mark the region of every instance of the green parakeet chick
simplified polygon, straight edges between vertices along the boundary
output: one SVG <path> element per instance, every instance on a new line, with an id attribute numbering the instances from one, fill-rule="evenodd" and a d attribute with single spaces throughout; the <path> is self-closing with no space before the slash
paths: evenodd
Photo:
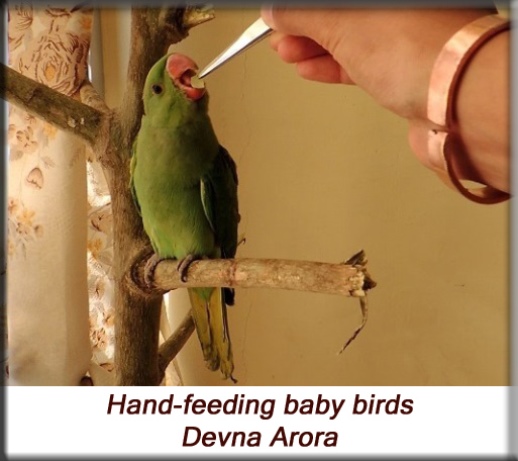
<path id="1" fill-rule="evenodd" d="M 238 182 L 235 163 L 224 147 L 220 146 L 208 114 L 208 95 L 204 88 L 193 87 L 192 77 L 196 75 L 197 65 L 189 58 L 180 54 L 169 54 L 160 59 L 152 68 L 147 76 L 143 92 L 144 112 L 139 133 L 135 142 L 131 165 L 132 190 L 143 221 L 143 225 L 157 256 L 162 259 L 171 258 L 180 261 L 178 268 L 184 278 L 187 267 L 193 260 L 203 258 L 233 258 L 237 247 L 237 229 L 239 218 L 237 192 Z M 197 333 L 207 366 L 212 370 L 220 369 L 225 378 L 231 378 L 234 367 L 225 304 L 233 305 L 234 291 L 226 288 L 188 288 Z"/>

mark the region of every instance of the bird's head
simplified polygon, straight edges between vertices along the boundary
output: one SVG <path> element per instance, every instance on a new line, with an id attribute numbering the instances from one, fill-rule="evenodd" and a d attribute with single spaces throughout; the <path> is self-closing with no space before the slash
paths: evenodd
<path id="1" fill-rule="evenodd" d="M 173 108 L 178 108 L 184 110 L 207 110 L 208 100 L 208 95 L 203 82 L 196 77 L 198 69 L 197 65 L 191 58 L 179 53 L 172 53 L 163 57 L 153 66 L 149 72 L 145 82 L 143 96 L 145 113 L 148 114 L 155 109 L 164 110 L 169 110 Z"/>

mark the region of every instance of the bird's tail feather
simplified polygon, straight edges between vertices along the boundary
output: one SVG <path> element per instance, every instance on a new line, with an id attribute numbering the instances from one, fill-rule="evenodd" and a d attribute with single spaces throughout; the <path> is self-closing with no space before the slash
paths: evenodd
<path id="1" fill-rule="evenodd" d="M 193 318 L 195 323 L 198 336 L 206 363 L 209 369 L 214 370 L 220 369 L 225 378 L 230 378 L 233 380 L 232 374 L 234 367 L 229 333 L 228 328 L 226 307 L 222 288 L 214 289 L 188 289 L 190 299 L 193 313 Z"/>

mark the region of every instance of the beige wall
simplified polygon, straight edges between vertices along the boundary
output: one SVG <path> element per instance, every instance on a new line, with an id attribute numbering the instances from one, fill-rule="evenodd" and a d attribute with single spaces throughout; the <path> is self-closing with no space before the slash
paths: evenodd
<path id="1" fill-rule="evenodd" d="M 246 233 L 247 243 L 238 250 L 238 257 L 272 257 L 340 263 L 362 247 L 367 252 L 371 274 L 379 284 L 369 295 L 370 317 L 366 329 L 342 356 L 335 353 L 361 320 L 357 300 L 335 296 L 258 289 L 238 290 L 236 306 L 228 310 L 236 364 L 235 375 L 241 385 L 507 385 L 508 351 L 508 205 L 483 206 L 470 203 L 443 185 L 436 177 L 417 162 L 406 143 L 406 123 L 375 105 L 371 99 L 355 87 L 326 85 L 300 80 L 292 67 L 281 63 L 265 41 L 206 78 L 211 97 L 211 116 L 221 143 L 228 148 L 237 163 L 240 182 L 241 232 Z M 237 10 L 216 9 L 217 19 L 197 28 L 176 48 L 204 66 L 259 15 L 257 9 Z M 126 10 L 103 11 L 105 86 L 110 104 L 117 104 L 124 78 L 129 15 Z M 204 368 L 197 339 L 193 337 L 178 357 L 185 384 L 229 384 Z M 171 315 L 178 321 L 187 309 L 185 292 L 173 293 Z M 109 33 L 121 33 L 116 42 Z"/>

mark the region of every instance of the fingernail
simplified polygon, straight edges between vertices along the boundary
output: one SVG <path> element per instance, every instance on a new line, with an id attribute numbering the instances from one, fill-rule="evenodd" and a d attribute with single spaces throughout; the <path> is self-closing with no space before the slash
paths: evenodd
<path id="1" fill-rule="evenodd" d="M 273 19 L 273 5 L 264 5 L 261 9 L 261 16 L 262 18 L 268 26 L 273 27 L 274 22 Z"/>

